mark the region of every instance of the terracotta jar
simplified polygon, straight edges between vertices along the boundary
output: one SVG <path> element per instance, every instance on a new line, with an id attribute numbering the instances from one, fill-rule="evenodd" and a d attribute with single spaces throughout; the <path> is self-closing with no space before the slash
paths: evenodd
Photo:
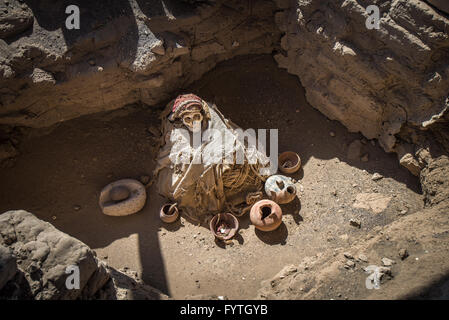
<path id="1" fill-rule="evenodd" d="M 281 225 L 282 221 L 282 211 L 279 205 L 273 201 L 269 200 L 261 200 L 254 204 L 250 212 L 250 219 L 253 225 L 258 229 L 262 231 L 272 231 L 276 229 Z"/>
<path id="2" fill-rule="evenodd" d="M 294 152 L 290 151 L 286 151 L 286 152 L 281 153 L 278 158 L 278 164 L 279 170 L 283 173 L 287 174 L 291 174 L 297 172 L 299 169 L 301 165 L 301 160 L 298 154 Z"/>
<path id="3" fill-rule="evenodd" d="M 175 204 L 167 203 L 161 207 L 160 214 L 160 218 L 163 222 L 168 223 L 172 223 L 176 221 L 179 215 L 179 211 Z"/>
<path id="4" fill-rule="evenodd" d="M 239 225 L 238 219 L 230 213 L 219 213 L 211 219 L 209 224 L 211 232 L 213 233 L 215 237 L 221 240 L 228 240 L 232 238 L 236 233 L 238 231 Z"/>
<path id="5" fill-rule="evenodd" d="M 285 204 L 293 201 L 297 194 L 297 190 L 293 180 L 291 178 L 281 175 L 273 175 L 268 178 L 265 183 L 265 191 L 268 197 L 272 200 L 279 204 Z"/>

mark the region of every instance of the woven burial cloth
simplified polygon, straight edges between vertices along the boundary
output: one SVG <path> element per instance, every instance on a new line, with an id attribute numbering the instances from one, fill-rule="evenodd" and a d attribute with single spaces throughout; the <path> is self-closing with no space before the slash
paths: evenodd
<path id="1" fill-rule="evenodd" d="M 177 203 L 183 214 L 194 220 L 203 221 L 208 215 L 223 212 L 228 206 L 237 207 L 246 203 L 246 194 L 260 190 L 268 175 L 261 175 L 259 169 L 269 167 L 269 158 L 254 146 L 250 147 L 241 142 L 237 134 L 237 126 L 231 126 L 231 122 L 224 117 L 215 105 L 209 105 L 204 101 L 203 109 L 209 109 L 210 117 L 203 120 L 201 145 L 196 147 L 193 143 L 193 135 L 179 120 L 169 121 L 162 117 L 162 129 L 161 146 L 157 160 L 157 165 L 154 172 L 159 193 L 172 201 Z M 168 104 L 166 110 L 162 113 L 167 115 L 174 110 L 178 111 L 179 107 L 186 101 L 192 100 L 197 104 L 199 100 L 190 98 L 178 101 L 178 106 L 174 108 L 175 100 Z M 233 156 L 237 154 L 244 154 L 244 160 L 242 164 L 232 163 L 238 158 Z M 227 156 L 231 161 L 224 161 L 223 156 Z M 207 136 L 207 132 L 214 134 Z"/>

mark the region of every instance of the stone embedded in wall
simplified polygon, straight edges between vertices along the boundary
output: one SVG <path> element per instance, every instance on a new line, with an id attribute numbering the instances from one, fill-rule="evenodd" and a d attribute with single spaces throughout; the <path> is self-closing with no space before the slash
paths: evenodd
<path id="1" fill-rule="evenodd" d="M 421 167 L 418 161 L 411 153 L 408 153 L 404 155 L 399 159 L 400 164 L 404 167 L 408 169 L 413 175 L 418 176 L 419 176 L 420 173 L 422 168 Z"/>
<path id="2" fill-rule="evenodd" d="M 33 73 L 32 72 L 31 77 L 33 84 L 40 85 L 54 85 L 56 82 L 52 74 L 41 69 L 37 68 L 34 68 Z"/>
<path id="3" fill-rule="evenodd" d="M 422 160 L 421 160 L 417 153 L 414 155 L 415 146 L 412 144 L 401 142 L 396 144 L 394 151 L 396 152 L 400 165 L 401 165 L 410 171 L 414 175 L 418 177 L 423 167 L 427 164 Z M 425 149 L 421 149 L 422 156 L 424 156 Z M 429 157 L 431 155 L 427 153 Z"/>

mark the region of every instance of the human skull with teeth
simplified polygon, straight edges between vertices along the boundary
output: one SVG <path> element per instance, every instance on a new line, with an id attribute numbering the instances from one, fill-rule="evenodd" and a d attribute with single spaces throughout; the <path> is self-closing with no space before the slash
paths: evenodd
<path id="1" fill-rule="evenodd" d="M 182 112 L 180 115 L 182 119 L 183 124 L 192 132 L 197 132 L 201 130 L 202 124 L 203 116 L 201 112 L 201 107 L 195 105 Z"/>
<path id="2" fill-rule="evenodd" d="M 173 105 L 173 118 L 181 119 L 183 124 L 192 132 L 197 132 L 201 130 L 205 118 L 204 113 L 207 117 L 207 106 L 203 100 L 197 96 L 193 94 L 187 94 L 178 96 Z"/>

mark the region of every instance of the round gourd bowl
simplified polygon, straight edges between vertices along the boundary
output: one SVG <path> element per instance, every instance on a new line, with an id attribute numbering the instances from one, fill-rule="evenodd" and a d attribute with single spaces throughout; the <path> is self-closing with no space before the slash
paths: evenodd
<path id="1" fill-rule="evenodd" d="M 238 219 L 230 213 L 219 213 L 213 217 L 210 221 L 209 226 L 210 224 L 210 230 L 217 239 L 224 240 L 228 240 L 232 238 L 236 233 L 238 231 L 239 225 Z"/>
<path id="2" fill-rule="evenodd" d="M 301 165 L 301 160 L 298 154 L 294 152 L 290 151 L 286 151 L 286 152 L 281 153 L 278 158 L 278 164 L 279 170 L 283 173 L 287 174 L 291 174 L 297 172 L 299 169 Z"/>

